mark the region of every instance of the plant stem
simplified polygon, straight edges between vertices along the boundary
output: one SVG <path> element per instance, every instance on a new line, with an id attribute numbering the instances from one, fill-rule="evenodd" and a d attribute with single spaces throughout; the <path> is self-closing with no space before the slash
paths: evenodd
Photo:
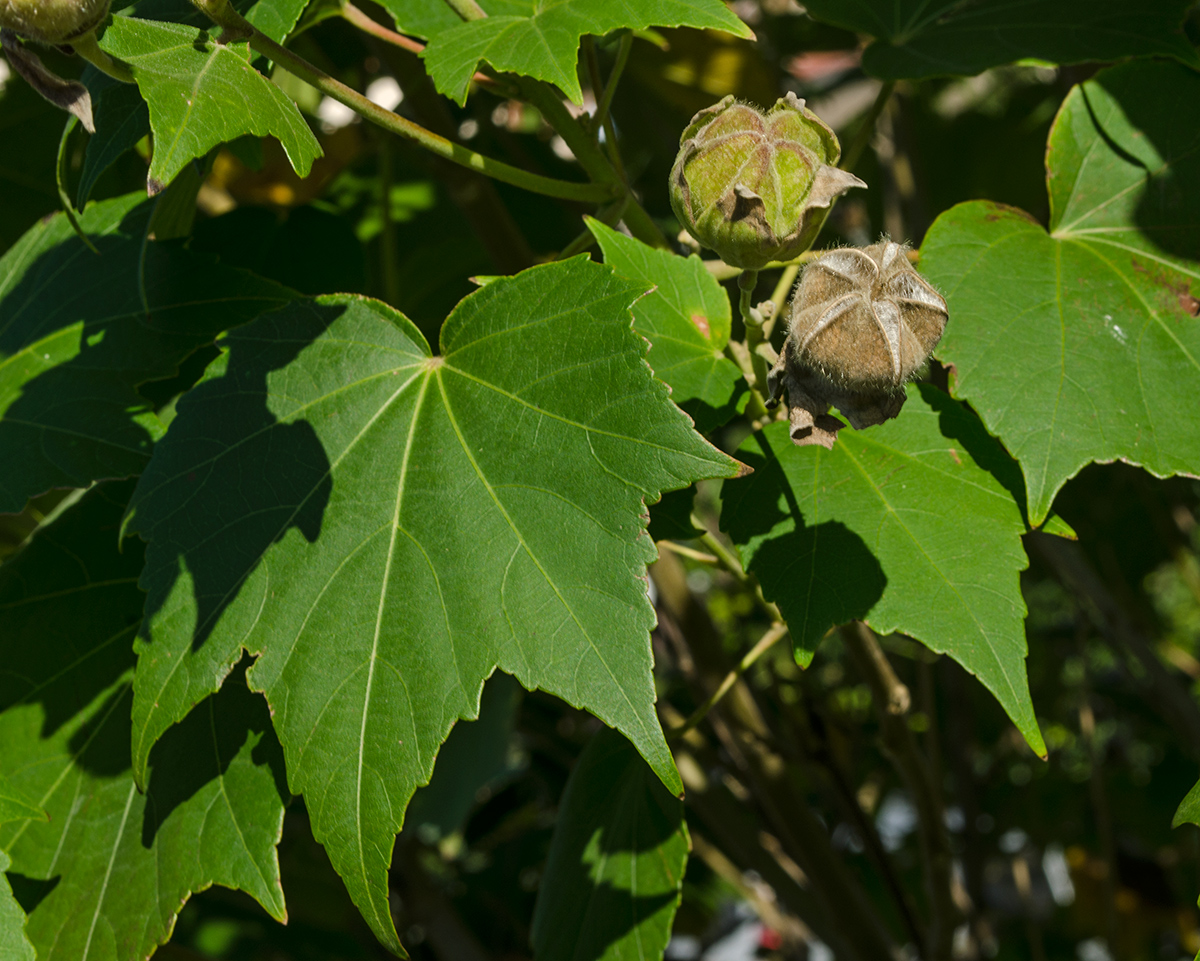
<path id="1" fill-rule="evenodd" d="M 624 166 L 617 148 L 615 130 L 607 113 L 602 118 L 598 110 L 590 120 L 590 126 L 593 137 L 598 140 L 599 131 L 603 130 L 605 137 L 605 147 L 610 163 L 622 183 L 627 182 Z M 582 39 L 582 46 L 590 77 L 594 97 L 601 98 L 605 87 L 601 78 L 600 67 L 594 40 L 591 35 L 585 35 Z"/>
<path id="2" fill-rule="evenodd" d="M 699 725 L 705 718 L 715 705 L 719 703 L 738 680 L 757 660 L 788 633 L 787 623 L 774 623 L 754 646 L 724 678 L 713 693 L 692 714 L 683 724 L 666 732 L 668 739 L 674 739 L 684 735 Z"/>
<path id="3" fill-rule="evenodd" d="M 567 110 L 557 93 L 547 85 L 522 77 L 518 82 L 524 99 L 535 107 L 564 140 L 590 179 L 599 184 L 608 184 L 630 196 L 623 220 L 633 236 L 654 247 L 670 249 L 666 239 L 613 167 L 604 153 L 592 139 L 590 134 Z"/>
<path id="4" fill-rule="evenodd" d="M 721 566 L 720 560 L 714 554 L 709 554 L 686 547 L 669 540 L 663 540 L 656 543 L 659 550 L 668 550 L 678 555 L 692 560 L 696 562 L 712 566 Z"/>
<path id="5" fill-rule="evenodd" d="M 625 32 L 621 37 L 615 63 L 597 106 L 596 113 L 592 122 L 596 124 L 607 124 L 609 119 L 611 104 L 620 79 L 627 64 L 632 47 L 633 39 L 633 32 Z M 606 133 L 609 128 L 605 126 Z"/>
<path id="6" fill-rule="evenodd" d="M 478 4 L 475 0 L 445 0 L 448 6 L 465 21 L 469 21 L 486 18 L 487 14 Z"/>
<path id="7" fill-rule="evenodd" d="M 1074 594 L 1097 629 L 1116 648 L 1133 657 L 1146 673 L 1143 683 L 1151 688 L 1150 704 L 1176 733 L 1186 751 L 1194 758 L 1200 758 L 1200 710 L 1185 688 L 1179 684 L 1164 665 L 1151 644 L 1134 626 L 1130 619 L 1104 584 L 1077 544 L 1056 536 L 1034 531 L 1027 536 L 1027 541 L 1054 572 L 1058 580 Z"/>
<path id="8" fill-rule="evenodd" d="M 339 8 L 339 15 L 352 25 L 384 42 L 415 54 L 419 54 L 426 48 L 424 43 L 387 28 L 350 2 L 346 2 Z M 472 77 L 472 81 L 488 87 L 498 94 L 511 97 L 515 92 L 511 85 L 477 70 Z"/>
<path id="9" fill-rule="evenodd" d="M 923 865 L 930 900 L 931 914 L 923 956 L 930 961 L 950 961 L 953 936 L 959 913 L 953 898 L 953 854 L 946 828 L 940 793 L 916 744 L 915 738 L 905 716 L 911 704 L 911 697 L 906 686 L 898 679 L 871 629 L 859 620 L 842 629 L 842 639 L 869 686 L 876 706 L 885 750 L 907 784 L 917 813 Z"/>
<path id="10" fill-rule="evenodd" d="M 377 105 L 365 97 L 264 35 L 233 9 L 228 0 L 194 0 L 195 4 L 218 25 L 235 34 L 249 37 L 251 47 L 310 84 L 322 93 L 349 107 L 361 116 L 390 132 L 413 141 L 433 153 L 462 166 L 530 191 L 562 199 L 593 203 L 609 200 L 617 195 L 617 188 L 609 184 L 568 182 L 528 172 L 467 149 Z"/>
<path id="11" fill-rule="evenodd" d="M 128 83 L 135 83 L 134 75 L 127 65 L 116 60 L 99 48 L 94 32 L 90 32 L 71 41 L 70 46 L 77 54 L 107 75 L 121 82 Z"/>
<path id="12" fill-rule="evenodd" d="M 764 322 L 761 312 L 752 306 L 751 302 L 758 278 L 758 270 L 745 270 L 739 275 L 738 284 L 740 293 L 739 308 L 746 330 L 746 344 L 750 357 L 755 380 L 755 387 L 764 401 L 768 395 L 768 381 L 769 365 L 767 359 L 759 348 L 765 343 Z"/>
<path id="13" fill-rule="evenodd" d="M 799 271 L 800 264 L 794 263 L 785 267 L 772 294 L 771 299 L 774 309 L 770 317 L 765 319 L 763 327 L 763 339 L 768 342 L 786 307 L 789 294 Z"/>
<path id="14" fill-rule="evenodd" d="M 861 122 L 853 141 L 843 156 L 839 166 L 844 170 L 853 172 L 873 134 L 876 122 L 886 107 L 895 89 L 895 81 L 887 81 L 882 86 L 874 102 Z"/>

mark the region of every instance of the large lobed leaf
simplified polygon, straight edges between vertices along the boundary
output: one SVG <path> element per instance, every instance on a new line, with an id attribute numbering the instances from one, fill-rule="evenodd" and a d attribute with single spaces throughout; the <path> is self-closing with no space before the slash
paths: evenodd
<path id="1" fill-rule="evenodd" d="M 32 543 L 0 569 L 0 690 L 0 774 L 50 815 L 48 821 L 26 820 L 0 828 L 0 849 L 22 879 L 30 909 L 27 931 L 41 961 L 141 961 L 169 937 L 177 913 L 190 893 L 217 883 L 248 891 L 276 918 L 285 918 L 275 850 L 283 824 L 282 759 L 263 699 L 231 680 L 223 691 L 200 704 L 161 740 L 151 761 L 147 793 L 139 793 L 131 775 L 129 744 L 130 686 L 135 660 L 131 647 L 144 599 L 135 582 L 143 561 L 138 544 L 120 551 L 116 531 L 131 484 L 98 487 L 34 537 Z"/>
<path id="2" fill-rule="evenodd" d="M 531 938 L 535 961 L 653 961 L 663 958 L 680 898 L 690 845 L 681 799 L 671 796 L 624 737 L 607 729 L 593 738 L 575 765 L 564 791 L 534 913 Z"/>
<path id="3" fill-rule="evenodd" d="M 129 64 L 149 110 L 154 150 L 147 183 L 152 194 L 166 186 L 189 160 L 205 155 L 212 147 L 247 134 L 278 137 L 297 175 L 307 176 L 314 160 L 322 155 L 321 147 L 294 103 L 279 88 L 250 65 L 250 50 L 245 42 L 221 43 L 207 31 L 188 26 L 117 16 L 105 32 L 101 45 L 106 52 Z"/>
<path id="4" fill-rule="evenodd" d="M 672 388 L 672 399 L 692 417 L 699 431 L 708 431 L 729 421 L 743 408 L 748 397 L 742 371 L 722 353 L 730 339 L 731 313 L 729 297 L 696 255 L 683 258 L 628 237 L 590 217 L 586 222 L 600 245 L 606 263 L 621 276 L 640 281 L 653 288 L 633 308 L 635 329 L 650 341 L 651 347 L 647 360 L 657 376 Z"/>
<path id="5" fill-rule="evenodd" d="M 470 80 L 481 60 L 500 71 L 509 71 L 555 84 L 577 105 L 584 101 L 577 74 L 577 56 L 582 34 L 602 36 L 616 30 L 682 26 L 723 30 L 741 37 L 753 38 L 754 33 L 719 0 L 581 0 L 501 0 L 497 4 L 482 3 L 489 17 L 455 24 L 414 12 L 411 0 L 389 0 L 402 29 L 410 25 L 432 37 L 422 56 L 428 71 L 439 91 L 460 103 L 465 103 Z"/>
<path id="6" fill-rule="evenodd" d="M 1105 71 L 1070 92 L 1051 131 L 1046 161 L 1051 210 L 1049 233 L 1021 211 L 982 202 L 965 203 L 941 215 L 922 245 L 922 269 L 947 297 L 951 319 L 936 356 L 954 367 L 953 392 L 968 400 L 1021 463 L 1027 485 L 1030 520 L 1037 525 L 1047 516 L 1056 492 L 1089 461 L 1126 460 L 1161 476 L 1177 473 L 1200 474 L 1200 319 L 1200 75 L 1172 63 L 1135 62 Z"/>
<path id="7" fill-rule="evenodd" d="M 842 431 L 833 450 L 793 445 L 786 423 L 776 422 L 747 439 L 737 454 L 756 471 L 751 477 L 725 486 L 722 522 L 760 582 L 766 598 L 777 602 L 787 621 L 802 665 L 810 662 L 817 643 L 831 627 L 859 618 L 881 633 L 902 632 L 955 659 L 994 694 L 1036 753 L 1045 754 L 1026 679 L 1025 608 L 1018 575 L 1028 564 L 1020 539 L 1027 528 L 1009 487 L 1019 485 L 1006 454 L 969 412 L 933 387 L 910 388 L 908 401 L 898 419 L 863 431 Z"/>
<path id="8" fill-rule="evenodd" d="M 315 832 L 377 936 L 400 951 L 388 908 L 387 871 L 394 839 L 413 789 L 428 781 L 437 750 L 456 720 L 477 715 L 481 684 L 495 667 L 590 711 L 624 732 L 673 791 L 681 786 L 654 712 L 645 565 L 655 554 L 645 530 L 645 502 L 704 477 L 734 474 L 739 466 L 696 435 L 644 362 L 645 344 L 631 329 L 629 307 L 645 289 L 582 257 L 494 281 L 459 304 L 443 326 L 439 358 L 407 319 L 380 303 L 344 295 L 291 306 L 230 334 L 222 370 L 180 400 L 176 419 L 141 481 L 131 507 L 132 525 L 150 541 L 143 583 L 149 592 L 147 630 L 138 647 L 133 743 L 139 771 L 160 733 L 214 687 L 245 650 L 259 655 L 249 679 L 271 702 L 293 791 L 304 794 Z"/>
<path id="9" fill-rule="evenodd" d="M 1193 0 L 1145 0 L 1136 4 L 1123 0 L 810 0 L 803 5 L 811 17 L 876 37 L 863 56 L 863 68 L 876 76 L 892 79 L 975 74 L 990 67 L 1033 57 L 1057 63 L 1073 63 L 1116 60 L 1130 56 L 1171 56 L 1200 69 L 1200 58 L 1182 33 L 1181 23 Z"/>
<path id="10" fill-rule="evenodd" d="M 136 385 L 175 374 L 180 361 L 228 327 L 244 322 L 293 296 L 288 290 L 243 272 L 219 267 L 175 244 L 150 242 L 145 236 L 149 204 L 136 209 L 145 197 L 130 195 L 91 206 L 80 222 L 100 254 L 88 250 L 61 213 L 33 227 L 0 261 L 0 451 L 21 451 L 21 457 L 0 457 L 0 512 L 20 511 L 28 498 L 54 487 L 84 487 L 98 479 L 131 476 L 145 468 L 153 442 L 163 429 Z"/>

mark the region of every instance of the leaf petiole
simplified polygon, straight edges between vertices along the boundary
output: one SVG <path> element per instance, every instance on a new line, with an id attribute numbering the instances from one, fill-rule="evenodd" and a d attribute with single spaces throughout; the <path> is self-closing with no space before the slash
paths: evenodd
<path id="1" fill-rule="evenodd" d="M 233 34 L 248 37 L 251 47 L 308 83 L 322 93 L 352 109 L 361 116 L 388 131 L 416 143 L 433 153 L 459 165 L 521 188 L 556 198 L 587 203 L 600 203 L 616 198 L 620 188 L 612 183 L 576 183 L 534 174 L 470 150 L 375 104 L 363 95 L 325 73 L 304 59 L 264 35 L 238 13 L 227 0 L 193 0 L 194 4 L 214 22 Z"/>

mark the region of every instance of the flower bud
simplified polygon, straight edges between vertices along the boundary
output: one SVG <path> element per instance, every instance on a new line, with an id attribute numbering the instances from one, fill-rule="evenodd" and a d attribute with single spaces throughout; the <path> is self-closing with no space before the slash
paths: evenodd
<path id="1" fill-rule="evenodd" d="M 26 39 L 49 45 L 64 44 L 96 28 L 107 15 L 109 8 L 109 0 L 0 0 L 0 28 L 7 29 Z"/>
<path id="2" fill-rule="evenodd" d="M 728 96 L 717 104 L 696 114 L 685 130 L 670 179 L 671 203 L 681 222 L 701 244 L 714 250 L 727 264 L 755 271 L 773 260 L 791 260 L 811 246 L 835 198 L 851 188 L 867 186 L 856 177 L 836 167 L 841 148 L 832 130 L 804 106 L 804 102 L 790 92 L 765 114 Z"/>
<path id="3" fill-rule="evenodd" d="M 786 390 L 791 411 L 792 437 L 797 444 L 819 443 L 830 448 L 842 423 L 826 413 L 835 405 L 855 428 L 861 429 L 897 416 L 905 400 L 904 384 L 924 365 L 943 332 L 948 317 L 944 299 L 913 269 L 902 246 L 887 240 L 864 248 L 842 248 L 827 253 L 806 268 L 794 295 L 790 325 L 782 352 L 768 379 L 772 401 Z"/>

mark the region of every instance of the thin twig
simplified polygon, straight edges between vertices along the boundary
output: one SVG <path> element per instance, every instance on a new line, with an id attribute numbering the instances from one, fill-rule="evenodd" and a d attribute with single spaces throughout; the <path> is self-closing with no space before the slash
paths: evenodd
<path id="1" fill-rule="evenodd" d="M 940 792 L 932 778 L 905 717 L 912 701 L 907 687 L 899 681 L 871 629 L 860 621 L 855 621 L 841 631 L 843 642 L 869 685 L 876 705 L 885 752 L 893 762 L 908 786 L 917 813 L 922 858 L 931 907 L 931 914 L 924 954 L 928 961 L 950 961 L 954 929 L 957 925 L 959 912 L 953 897 L 953 854 L 946 828 Z"/>
<path id="2" fill-rule="evenodd" d="M 420 41 L 391 30 L 379 23 L 352 3 L 346 2 L 339 9 L 340 15 L 350 24 L 382 41 L 415 54 L 419 54 L 424 50 L 426 45 Z M 511 95 L 514 89 L 504 82 L 477 70 L 471 79 L 475 82 L 487 86 L 504 95 Z"/>
<path id="3" fill-rule="evenodd" d="M 878 119 L 886 107 L 895 89 L 896 81 L 887 81 L 882 85 L 874 103 L 863 118 L 851 144 L 844 154 L 839 167 L 849 172 L 853 172 L 863 153 L 870 142 Z"/>
<path id="4" fill-rule="evenodd" d="M 251 47 L 333 99 L 349 107 L 361 116 L 388 131 L 415 142 L 431 152 L 455 163 L 497 179 L 531 191 L 562 199 L 594 203 L 614 199 L 619 188 L 613 184 L 568 182 L 528 172 L 463 147 L 381 107 L 261 33 L 240 15 L 227 0 L 195 0 L 196 5 L 215 22 L 235 35 L 249 37 Z"/>
<path id="5" fill-rule="evenodd" d="M 720 566 L 720 560 L 714 555 L 695 550 L 668 540 L 663 540 L 656 542 L 660 552 L 664 549 L 697 562 L 713 566 Z"/>
<path id="6" fill-rule="evenodd" d="M 770 317 L 765 318 L 763 329 L 763 340 L 769 342 L 775 327 L 783 316 L 791 290 L 800 268 L 799 264 L 793 263 L 784 268 L 771 296 L 771 303 L 775 306 Z"/>
<path id="7" fill-rule="evenodd" d="M 715 705 L 719 703 L 738 680 L 757 660 L 788 633 L 787 623 L 777 623 L 772 625 L 759 641 L 754 646 L 724 678 L 710 697 L 698 707 L 682 725 L 665 732 L 669 740 L 681 737 L 699 725 L 705 718 Z"/>
<path id="8" fill-rule="evenodd" d="M 1135 626 L 1088 561 L 1078 544 L 1053 535 L 1034 532 L 1027 535 L 1027 542 L 1051 568 L 1060 582 L 1077 597 L 1093 624 L 1110 643 L 1133 657 L 1145 671 L 1145 682 L 1150 688 L 1149 703 L 1174 731 L 1193 758 L 1200 758 L 1200 710 L 1187 691 L 1164 666 L 1150 642 Z"/>
<path id="9" fill-rule="evenodd" d="M 593 118 L 593 123 L 599 125 L 608 123 L 612 100 L 629 58 L 633 41 L 633 33 L 627 31 L 621 36 L 614 66 L 604 87 L 602 96 L 598 102 L 596 112 Z"/>

